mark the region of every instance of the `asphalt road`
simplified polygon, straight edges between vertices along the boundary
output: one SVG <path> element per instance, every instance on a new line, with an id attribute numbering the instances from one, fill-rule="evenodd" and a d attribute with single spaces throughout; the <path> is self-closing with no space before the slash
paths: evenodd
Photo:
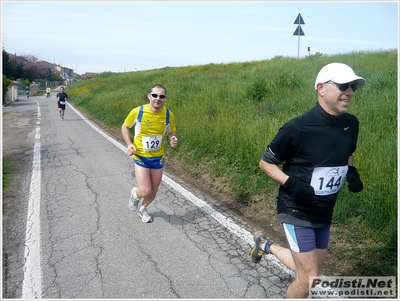
<path id="1" fill-rule="evenodd" d="M 127 209 L 131 189 L 135 184 L 133 164 L 126 154 L 123 146 L 91 124 L 90 120 L 78 113 L 68 104 L 63 122 L 59 119 L 55 96 L 57 91 L 52 91 L 51 98 L 40 96 L 26 98 L 20 95 L 20 100 L 3 108 L 3 154 L 9 154 L 18 159 L 18 170 L 10 191 L 3 193 L 3 298 L 63 298 L 104 298 L 108 299 L 123 298 L 216 298 L 231 299 L 285 298 L 287 285 L 293 280 L 293 275 L 276 263 L 273 257 L 266 257 L 258 266 L 250 261 L 249 252 L 252 246 L 252 234 L 254 230 L 232 213 L 221 212 L 209 205 L 207 197 L 180 179 L 166 173 L 155 201 L 147 208 L 155 221 L 149 224 L 143 223 L 137 214 Z"/>

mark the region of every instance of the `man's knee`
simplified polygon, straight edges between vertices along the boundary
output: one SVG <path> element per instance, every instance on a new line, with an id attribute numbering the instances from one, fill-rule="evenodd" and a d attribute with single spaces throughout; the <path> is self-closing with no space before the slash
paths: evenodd
<path id="1" fill-rule="evenodd" d="M 293 299 L 294 298 L 306 298 L 309 293 L 309 288 L 310 290 L 308 279 L 306 282 L 305 280 L 306 278 L 301 277 L 297 277 L 289 286 L 287 293 L 287 298 Z"/>
<path id="2" fill-rule="evenodd" d="M 304 273 L 298 273 L 296 278 L 299 282 L 301 285 L 303 287 L 308 289 L 309 285 L 309 280 L 313 277 L 317 277 L 319 276 L 318 271 L 318 269 L 315 269 L 308 271 Z"/>
<path id="3" fill-rule="evenodd" d="M 305 277 L 297 277 L 295 281 L 297 282 L 297 285 L 302 291 L 307 292 L 308 292 L 309 288 L 309 281 L 307 276 L 307 278 Z"/>
<path id="4" fill-rule="evenodd" d="M 152 192 L 152 191 L 151 187 L 142 187 L 144 186 L 140 187 L 140 189 L 141 197 L 144 198 L 151 196 Z"/>
<path id="5" fill-rule="evenodd" d="M 319 275 L 319 265 L 318 254 L 317 250 L 301 253 L 291 251 L 295 262 L 297 278 L 302 284 L 308 284 L 310 277 L 315 277 Z"/>

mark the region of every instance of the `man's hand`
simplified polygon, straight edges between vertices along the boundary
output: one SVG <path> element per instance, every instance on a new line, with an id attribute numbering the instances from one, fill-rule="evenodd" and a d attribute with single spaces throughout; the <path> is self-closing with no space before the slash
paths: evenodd
<path id="1" fill-rule="evenodd" d="M 359 174 L 354 166 L 348 166 L 348 169 L 346 177 L 348 184 L 348 188 L 351 192 L 355 192 L 355 193 L 359 192 L 363 190 L 363 184 L 360 178 Z"/>
<path id="2" fill-rule="evenodd" d="M 127 148 L 127 153 L 130 157 L 131 156 L 136 153 L 136 149 L 134 145 L 131 143 L 130 143 Z"/>
<path id="3" fill-rule="evenodd" d="M 294 176 L 289 176 L 289 177 L 286 181 L 282 187 L 286 192 L 296 200 L 304 200 L 306 201 L 311 199 L 315 196 L 314 189 L 312 186 L 302 181 L 298 178 Z"/>
<path id="4" fill-rule="evenodd" d="M 172 147 L 176 147 L 177 146 L 178 138 L 176 136 L 172 136 L 170 140 L 171 145 Z"/>

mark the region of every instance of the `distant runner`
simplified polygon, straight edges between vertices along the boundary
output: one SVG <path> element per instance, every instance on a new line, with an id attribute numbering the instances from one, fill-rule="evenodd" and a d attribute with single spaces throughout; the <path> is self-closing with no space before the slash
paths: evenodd
<path id="1" fill-rule="evenodd" d="M 59 112 L 59 116 L 61 120 L 64 120 L 64 116 L 66 105 L 66 101 L 68 100 L 68 96 L 64 91 L 64 87 L 61 87 L 59 93 L 57 93 L 57 97 L 56 95 L 58 106 Z"/>

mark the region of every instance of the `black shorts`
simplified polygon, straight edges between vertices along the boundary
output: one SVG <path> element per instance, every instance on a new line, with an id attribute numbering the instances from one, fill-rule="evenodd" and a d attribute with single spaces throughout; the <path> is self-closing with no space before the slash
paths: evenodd
<path id="1" fill-rule="evenodd" d="M 60 108 L 65 111 L 66 105 L 64 105 L 58 104 L 58 108 Z"/>

